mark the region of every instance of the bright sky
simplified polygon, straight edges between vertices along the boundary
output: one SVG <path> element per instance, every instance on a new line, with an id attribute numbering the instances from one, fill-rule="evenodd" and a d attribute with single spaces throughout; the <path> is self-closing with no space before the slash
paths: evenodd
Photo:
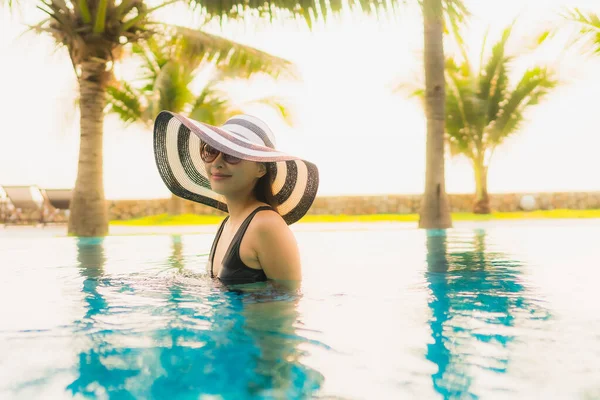
<path id="1" fill-rule="evenodd" d="M 320 195 L 395 193 L 421 193 L 424 185 L 425 151 L 425 122 L 423 110 L 418 101 L 390 91 L 396 81 L 416 82 L 421 75 L 422 26 L 418 14 L 408 10 L 394 22 L 355 16 L 339 20 L 310 32 L 293 24 L 250 27 L 226 25 L 220 34 L 294 61 L 302 74 L 303 82 L 273 82 L 263 79 L 231 87 L 237 98 L 273 93 L 289 96 L 298 122 L 290 129 L 271 111 L 259 107 L 246 110 L 266 120 L 276 133 L 280 149 L 302 156 L 318 165 L 321 173 Z M 76 174 L 78 143 L 78 118 L 73 111 L 74 75 L 65 51 L 55 52 L 51 39 L 38 37 L 16 38 L 23 29 L 20 17 L 8 18 L 3 11 L 0 20 L 0 114 L 4 123 L 0 135 L 0 184 L 36 184 L 42 187 L 72 187 Z M 597 132 L 597 96 L 600 91 L 600 57 L 564 56 L 565 42 L 557 41 L 535 57 L 529 57 L 514 67 L 516 73 L 534 61 L 550 63 L 565 81 L 544 103 L 531 111 L 522 130 L 496 151 L 489 174 L 490 192 L 585 191 L 600 190 L 600 181 L 591 171 L 600 171 L 600 136 Z M 148 198 L 169 196 L 154 166 L 151 132 L 140 127 L 124 128 L 115 117 L 107 117 L 105 123 L 105 190 L 108 198 Z M 473 16 L 465 38 L 472 49 L 473 59 L 477 59 L 486 27 L 492 25 L 488 43 L 497 41 L 497 33 L 516 17 L 520 16 L 512 43 L 517 47 L 546 27 L 549 21 L 561 21 L 557 14 L 566 6 L 575 6 L 600 12 L 595 0 L 544 0 L 485 2 L 467 1 Z M 451 193 L 468 193 L 475 189 L 470 163 L 461 158 L 447 160 L 447 190 Z M 28 13 L 27 22 L 34 23 L 38 15 Z M 174 22 L 183 22 L 170 15 Z"/>

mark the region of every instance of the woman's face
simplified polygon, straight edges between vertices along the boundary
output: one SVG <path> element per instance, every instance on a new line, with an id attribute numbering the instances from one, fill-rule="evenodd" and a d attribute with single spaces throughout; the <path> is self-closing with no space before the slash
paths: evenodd
<path id="1" fill-rule="evenodd" d="M 238 194 L 251 193 L 254 188 L 256 181 L 266 173 L 266 169 L 264 164 L 240 159 L 224 154 L 204 143 L 201 146 L 201 156 L 213 191 L 222 195 L 233 195 Z"/>

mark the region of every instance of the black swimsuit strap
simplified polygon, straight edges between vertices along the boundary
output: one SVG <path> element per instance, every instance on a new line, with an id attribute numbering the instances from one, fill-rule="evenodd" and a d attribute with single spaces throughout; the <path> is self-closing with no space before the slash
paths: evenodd
<path id="1" fill-rule="evenodd" d="M 222 222 L 217 232 L 211 248 L 209 256 L 210 264 L 210 270 L 211 278 L 214 278 L 213 269 L 213 263 L 217 244 L 220 237 L 224 228 L 225 223 L 226 223 L 229 218 L 229 216 L 227 216 Z"/>
<path id="2" fill-rule="evenodd" d="M 250 213 L 242 223 L 238 229 L 231 242 L 239 246 L 239 242 L 241 242 L 241 240 L 253 218 L 258 212 L 265 210 L 274 210 L 269 206 L 260 206 Z"/>
<path id="3" fill-rule="evenodd" d="M 254 216 L 259 212 L 265 210 L 271 210 L 276 211 L 270 206 L 259 206 L 250 213 L 245 219 L 240 226 L 232 239 L 228 249 L 227 248 L 226 254 L 235 248 L 237 248 L 235 252 L 237 255 L 238 250 L 241 240 Z M 211 278 L 214 278 L 213 267 L 213 263 L 217 245 L 223 230 L 225 224 L 229 218 L 228 215 L 223 221 L 216 234 L 211 250 L 209 257 L 210 257 L 211 271 Z"/>

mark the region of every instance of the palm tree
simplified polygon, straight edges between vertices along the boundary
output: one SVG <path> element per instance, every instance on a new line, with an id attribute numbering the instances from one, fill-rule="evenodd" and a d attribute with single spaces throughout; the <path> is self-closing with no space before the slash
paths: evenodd
<path id="1" fill-rule="evenodd" d="M 238 111 L 233 102 L 218 86 L 226 80 L 238 78 L 248 78 L 256 73 L 266 73 L 277 78 L 282 72 L 292 76 L 294 72 L 289 62 L 271 55 L 233 42 L 226 41 L 226 45 L 242 48 L 237 54 L 246 54 L 246 62 L 241 63 L 234 57 L 223 58 L 215 62 L 210 58 L 196 52 L 205 50 L 203 46 L 198 46 L 198 36 L 203 39 L 204 33 L 178 27 L 171 35 L 156 36 L 145 41 L 132 46 L 133 56 L 140 62 L 138 88 L 123 80 L 110 85 L 108 89 L 108 110 L 119 115 L 122 120 L 128 124 L 141 122 L 149 127 L 160 110 L 169 110 L 177 113 L 188 114 L 191 118 L 213 124 L 221 124 Z M 271 105 L 285 118 L 289 119 L 290 115 L 283 101 L 275 97 L 265 97 L 252 101 Z M 211 75 L 200 94 L 194 93 L 192 87 L 199 72 L 208 69 Z M 169 214 L 178 216 L 182 212 L 183 200 L 172 194 L 169 204 Z"/>
<path id="2" fill-rule="evenodd" d="M 164 3 L 152 8 L 140 1 L 124 1 L 118 4 L 109 0 L 79 1 L 51 0 L 38 2 L 37 7 L 47 14 L 48 18 L 31 28 L 36 32 L 50 34 L 58 45 L 66 46 L 79 83 L 80 131 L 80 149 L 77 175 L 70 213 L 68 233 L 79 236 L 103 236 L 108 232 L 107 210 L 104 193 L 103 178 L 103 123 L 106 87 L 111 75 L 111 67 L 120 57 L 124 45 L 128 42 L 135 42 L 150 35 L 150 13 L 170 3 Z M 17 2 L 4 0 L 9 7 L 14 6 Z"/>
<path id="3" fill-rule="evenodd" d="M 462 43 L 460 29 L 469 13 L 461 0 L 421 0 L 424 26 L 425 111 L 427 122 L 426 155 L 426 167 L 425 188 L 420 212 L 419 227 L 426 229 L 444 229 L 452 226 L 448 200 L 445 187 L 444 123 L 445 87 L 444 64 L 444 32 L 452 33 L 458 42 Z"/>
<path id="4" fill-rule="evenodd" d="M 167 6 L 184 0 L 165 0 L 156 3 L 142 0 L 124 0 L 119 2 L 108 0 L 39 0 L 35 4 L 49 16 L 33 27 L 34 31 L 51 35 L 59 46 L 65 46 L 72 62 L 79 83 L 80 99 L 80 146 L 78 168 L 71 208 L 68 231 L 73 236 L 102 236 L 108 233 L 108 221 L 103 180 L 103 112 L 106 105 L 106 92 L 112 73 L 112 65 L 120 59 L 127 44 L 139 42 L 153 35 L 156 22 L 152 19 L 155 11 Z M 234 17 L 244 16 L 256 9 L 260 15 L 279 15 L 278 9 L 291 13 L 304 16 L 309 25 L 315 17 L 325 17 L 330 11 L 337 12 L 347 7 L 347 2 L 335 1 L 329 3 L 329 9 L 316 0 L 308 0 L 301 3 L 279 0 L 254 3 L 238 0 L 231 1 L 215 0 L 202 1 L 196 0 L 185 0 L 192 8 L 196 8 L 208 18 L 225 16 Z M 350 6 L 361 6 L 367 12 L 394 7 L 388 3 L 380 3 L 373 0 L 350 0 Z M 13 8 L 19 4 L 17 0 L 0 0 L 0 4 Z M 205 46 L 214 44 L 215 36 L 205 35 Z M 231 56 L 230 51 L 216 51 L 211 55 Z"/>
<path id="5" fill-rule="evenodd" d="M 506 45 L 512 31 L 512 25 L 505 29 L 501 38 L 493 47 L 489 59 L 484 63 L 485 40 L 480 57 L 482 61 L 477 72 L 466 57 L 466 50 L 461 46 L 462 60 L 458 61 L 451 57 L 447 58 L 445 66 L 446 73 L 445 132 L 451 155 L 464 155 L 472 162 L 475 175 L 476 193 L 474 208 L 474 213 L 490 213 L 490 207 L 487 186 L 487 175 L 491 159 L 496 148 L 508 137 L 518 131 L 524 120 L 524 113 L 529 107 L 539 103 L 557 83 L 549 69 L 545 67 L 535 66 L 525 71 L 513 88 L 509 87 L 510 64 L 514 57 L 506 54 Z M 423 97 L 424 92 L 422 88 L 414 93 Z"/>
<path id="6" fill-rule="evenodd" d="M 383 2 L 372 0 L 329 1 L 325 4 L 318 0 L 294 1 L 274 0 L 252 3 L 240 0 L 227 1 L 219 0 L 162 0 L 155 5 L 143 0 L 124 0 L 120 2 L 105 0 L 39 0 L 38 5 L 49 17 L 34 27 L 37 32 L 50 34 L 58 44 L 67 48 L 79 82 L 81 114 L 80 119 L 81 140 L 78 169 L 69 224 L 69 234 L 81 236 L 104 236 L 108 230 L 107 212 L 104 194 L 102 164 L 103 110 L 106 104 L 106 94 L 112 66 L 122 56 L 125 45 L 139 42 L 151 36 L 156 22 L 152 18 L 155 11 L 173 3 L 182 2 L 200 10 L 207 17 L 243 17 L 250 14 L 274 17 L 294 15 L 303 16 L 310 28 L 316 19 L 325 20 L 330 16 L 348 8 L 361 10 L 366 13 L 395 10 L 402 1 Z M 443 154 L 439 144 L 442 132 L 439 128 L 444 85 L 440 85 L 443 55 L 441 10 L 460 13 L 464 8 L 459 0 L 417 0 L 428 12 L 424 12 L 425 40 L 429 55 L 426 69 L 430 72 L 431 111 L 428 115 L 430 135 L 427 168 L 431 177 L 426 184 L 426 199 L 432 197 L 433 201 L 424 201 L 421 227 L 440 227 L 448 224 L 447 208 L 444 198 Z M 0 5 L 6 5 L 10 8 L 17 6 L 17 0 L 0 0 Z M 210 42 L 214 37 L 205 35 L 206 42 Z M 229 52 L 215 52 L 226 57 Z"/>
<path id="7" fill-rule="evenodd" d="M 425 189 L 420 212 L 419 227 L 428 229 L 435 228 L 446 228 L 451 227 L 451 221 L 447 196 L 445 189 L 444 153 L 443 149 L 444 99 L 445 101 L 443 61 L 444 63 L 442 0 L 423 0 L 424 40 L 424 65 L 426 92 L 425 111 L 427 122 L 426 155 L 426 166 Z"/>

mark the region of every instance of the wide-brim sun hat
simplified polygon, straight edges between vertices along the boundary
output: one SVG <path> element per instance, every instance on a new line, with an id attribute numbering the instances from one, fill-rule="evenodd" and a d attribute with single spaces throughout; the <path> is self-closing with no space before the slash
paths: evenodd
<path id="1" fill-rule="evenodd" d="M 228 211 L 224 196 L 212 191 L 204 164 L 200 157 L 200 148 L 202 141 L 224 153 L 244 160 L 274 164 L 274 177 L 272 188 L 278 211 L 288 225 L 297 221 L 305 215 L 311 206 L 316 196 L 319 182 L 318 170 L 315 164 L 275 149 L 275 138 L 271 130 L 261 119 L 248 115 L 236 115 L 219 127 L 196 121 L 169 111 L 161 111 L 155 119 L 154 128 L 154 154 L 159 173 L 168 189 L 176 196 L 209 206 L 224 212 Z"/>

